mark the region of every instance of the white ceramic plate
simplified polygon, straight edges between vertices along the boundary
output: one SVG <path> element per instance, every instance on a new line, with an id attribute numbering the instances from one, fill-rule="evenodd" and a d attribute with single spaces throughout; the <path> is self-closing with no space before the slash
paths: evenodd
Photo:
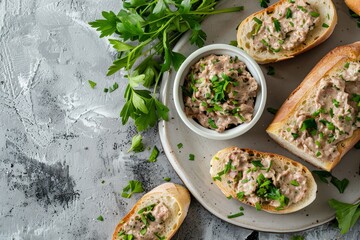
<path id="1" fill-rule="evenodd" d="M 166 122 L 160 122 L 159 127 L 160 137 L 166 154 L 170 162 L 180 177 L 196 199 L 209 211 L 223 220 L 242 227 L 263 231 L 274 232 L 291 232 L 303 230 L 320 225 L 334 218 L 334 211 L 328 205 L 327 201 L 332 198 L 351 203 L 357 201 L 360 196 L 360 177 L 359 172 L 360 150 L 353 149 L 345 156 L 340 164 L 334 169 L 333 174 L 341 179 L 345 177 L 349 179 L 350 183 L 344 194 L 340 194 L 335 187 L 318 181 L 318 189 L 317 198 L 310 206 L 296 213 L 284 215 L 275 215 L 256 210 L 252 207 L 244 206 L 244 216 L 228 220 L 227 215 L 238 212 L 241 203 L 234 199 L 228 200 L 212 182 L 209 172 L 210 167 L 209 163 L 212 156 L 221 149 L 233 145 L 243 148 L 251 148 L 261 151 L 274 152 L 289 157 L 306 165 L 312 171 L 314 168 L 282 148 L 268 137 L 265 130 L 272 120 L 273 115 L 265 111 L 256 125 L 247 133 L 233 140 L 221 141 L 211 140 L 198 136 L 185 126 L 178 115 L 175 109 L 172 92 L 175 72 L 173 71 L 164 76 L 162 83 L 161 96 L 162 100 L 170 109 L 170 120 Z M 360 39 L 360 29 L 356 25 L 356 21 L 349 16 L 348 11 L 343 1 L 335 1 L 338 12 L 338 24 L 331 38 L 319 46 L 293 59 L 270 65 L 274 67 L 276 72 L 274 76 L 266 75 L 268 65 L 261 66 L 267 81 L 268 91 L 267 107 L 279 108 L 288 95 L 298 86 L 305 76 L 324 55 L 336 46 L 351 43 Z M 244 5 L 245 10 L 239 13 L 218 15 L 207 18 L 202 25 L 204 30 L 207 34 L 207 44 L 218 43 L 228 43 L 236 38 L 236 27 L 245 17 L 256 11 L 260 10 L 259 1 L 248 0 L 244 1 L 227 0 L 221 2 L 220 8 L 240 5 Z M 182 53 L 187 56 L 197 48 L 190 45 L 187 34 L 177 43 L 174 50 Z M 189 153 L 195 154 L 195 161 L 188 161 Z M 184 144 L 182 149 L 176 148 L 179 143 Z"/>

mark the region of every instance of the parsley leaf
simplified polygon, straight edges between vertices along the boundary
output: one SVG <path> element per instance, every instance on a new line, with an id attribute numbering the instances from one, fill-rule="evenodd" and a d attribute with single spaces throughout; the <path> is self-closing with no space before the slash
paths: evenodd
<path id="1" fill-rule="evenodd" d="M 97 83 L 90 80 L 88 80 L 88 82 L 91 88 L 94 89 L 97 84 Z"/>
<path id="2" fill-rule="evenodd" d="M 329 183 L 328 178 L 332 177 L 331 178 L 330 182 L 337 188 L 340 193 L 344 193 L 345 190 L 349 183 L 349 180 L 346 178 L 340 180 L 336 177 L 331 174 L 330 172 L 318 170 L 313 170 L 312 173 L 316 174 L 320 179 L 321 181 L 325 183 Z"/>
<path id="3" fill-rule="evenodd" d="M 98 221 L 104 221 L 104 219 L 102 215 L 99 215 L 97 218 Z"/>
<path id="4" fill-rule="evenodd" d="M 142 142 L 142 136 L 139 134 L 138 134 L 134 136 L 133 135 L 131 147 L 128 151 L 129 152 L 133 151 L 136 152 L 140 152 L 144 151 L 144 146 Z"/>
<path id="5" fill-rule="evenodd" d="M 328 203 L 329 203 L 330 207 L 335 209 L 336 211 L 336 218 L 338 223 L 338 227 L 341 229 L 341 233 L 344 234 L 348 232 L 351 227 L 355 225 L 360 216 L 360 210 L 359 205 L 360 207 L 360 202 L 356 204 L 350 204 L 338 201 L 334 199 L 330 199 Z"/>
<path id="6" fill-rule="evenodd" d="M 151 153 L 148 161 L 151 162 L 156 162 L 157 160 L 158 154 L 159 156 L 159 151 L 157 147 L 155 146 L 154 146 Z"/>
<path id="7" fill-rule="evenodd" d="M 268 66 L 267 76 L 268 75 L 275 75 L 275 68 L 271 66 Z"/>
<path id="8" fill-rule="evenodd" d="M 269 3 L 270 3 L 270 0 L 260 0 L 260 6 L 263 8 L 267 8 Z"/>
<path id="9" fill-rule="evenodd" d="M 268 112 L 275 115 L 277 112 L 279 110 L 271 107 L 268 107 L 267 110 Z"/>
<path id="10" fill-rule="evenodd" d="M 131 180 L 126 187 L 123 188 L 123 192 L 122 192 L 121 196 L 125 198 L 129 198 L 131 197 L 133 193 L 142 193 L 144 191 L 141 182 L 135 180 Z"/>

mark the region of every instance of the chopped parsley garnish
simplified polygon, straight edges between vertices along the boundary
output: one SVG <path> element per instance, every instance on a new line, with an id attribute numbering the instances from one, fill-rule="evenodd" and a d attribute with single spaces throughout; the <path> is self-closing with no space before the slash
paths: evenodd
<path id="1" fill-rule="evenodd" d="M 348 63 L 347 61 L 344 66 L 344 68 L 348 69 L 350 65 L 349 61 Z"/>
<path id="2" fill-rule="evenodd" d="M 273 21 L 275 30 L 278 32 L 282 31 L 281 30 L 281 26 L 279 21 L 277 20 L 279 19 L 274 18 Z"/>
<path id="3" fill-rule="evenodd" d="M 314 118 L 309 118 L 305 120 L 304 120 L 301 126 L 300 130 L 303 131 L 307 130 L 311 132 L 313 130 L 317 130 L 317 126 L 316 122 Z"/>
<path id="4" fill-rule="evenodd" d="M 346 178 L 342 179 L 344 180 L 339 180 L 337 177 L 333 176 L 330 172 L 319 170 L 313 170 L 312 173 L 316 174 L 320 179 L 321 181 L 325 183 L 329 183 L 328 178 L 332 177 L 331 178 L 330 182 L 337 188 L 340 193 L 344 193 L 345 190 L 349 183 L 349 180 Z"/>
<path id="5" fill-rule="evenodd" d="M 163 236 L 160 236 L 158 233 L 154 233 L 154 234 L 157 238 L 159 240 L 164 240 L 167 239 Z"/>
<path id="6" fill-rule="evenodd" d="M 300 185 L 298 181 L 296 180 L 292 180 L 291 179 L 290 184 L 294 186 L 299 186 Z"/>
<path id="7" fill-rule="evenodd" d="M 277 209 L 278 210 L 282 209 L 282 208 L 288 204 L 289 200 L 287 197 L 280 193 L 280 189 L 275 187 L 271 179 L 269 179 L 265 178 L 263 174 L 261 173 L 256 180 L 257 182 L 256 195 L 262 198 L 279 201 L 280 205 Z"/>
<path id="8" fill-rule="evenodd" d="M 256 202 L 255 207 L 257 211 L 261 211 L 262 208 L 260 203 L 258 202 Z"/>
<path id="9" fill-rule="evenodd" d="M 319 109 L 312 114 L 313 117 L 316 117 L 320 115 L 320 113 L 325 113 L 325 110 L 322 108 Z"/>
<path id="10" fill-rule="evenodd" d="M 171 178 L 170 177 L 166 177 L 165 176 L 164 181 L 169 182 L 171 181 Z"/>
<path id="11" fill-rule="evenodd" d="M 231 40 L 233 41 L 230 41 L 229 45 L 237 47 L 237 45 L 238 45 L 236 40 Z"/>
<path id="12" fill-rule="evenodd" d="M 182 143 L 178 143 L 177 146 L 178 150 L 179 149 L 183 148 L 183 144 Z"/>
<path id="13" fill-rule="evenodd" d="M 109 87 L 109 92 L 111 93 L 115 91 L 117 89 L 118 89 L 119 86 L 118 83 L 115 82 L 113 85 L 114 86 Z"/>
<path id="14" fill-rule="evenodd" d="M 245 214 L 242 212 L 238 212 L 240 213 L 231 214 L 233 215 L 231 215 L 226 216 L 230 219 L 242 216 Z"/>
<path id="15" fill-rule="evenodd" d="M 189 154 L 189 160 L 194 161 L 195 159 L 195 155 L 193 154 Z"/>
<path id="16" fill-rule="evenodd" d="M 138 152 L 140 152 L 144 151 L 144 146 L 142 142 L 142 136 L 139 134 L 135 135 L 132 139 L 132 141 L 131 148 L 127 151 L 129 152 L 133 151 L 137 153 Z"/>
<path id="17" fill-rule="evenodd" d="M 316 157 L 317 157 L 321 156 L 321 152 L 317 151 L 316 153 Z"/>
<path id="18" fill-rule="evenodd" d="M 100 221 L 104 221 L 104 219 L 102 215 L 101 215 L 97 217 L 97 220 Z"/>
<path id="19" fill-rule="evenodd" d="M 261 160 L 253 160 L 251 163 L 256 167 L 264 167 L 262 163 L 261 164 Z"/>
<path id="20" fill-rule="evenodd" d="M 302 6 L 298 5 L 297 8 L 304 12 L 308 12 L 309 11 Z"/>
<path id="21" fill-rule="evenodd" d="M 286 19 L 292 18 L 292 12 L 290 8 L 287 8 L 286 13 Z"/>
<path id="22" fill-rule="evenodd" d="M 268 107 L 267 110 L 268 112 L 275 115 L 277 112 L 279 110 L 271 107 Z"/>
<path id="23" fill-rule="evenodd" d="M 333 106 L 334 105 L 337 109 L 339 106 L 339 101 L 335 100 L 337 99 L 332 99 Z"/>
<path id="24" fill-rule="evenodd" d="M 325 23 L 323 23 L 322 26 L 324 28 L 329 28 L 329 25 Z"/>
<path id="25" fill-rule="evenodd" d="M 141 181 L 131 180 L 126 187 L 123 188 L 123 192 L 122 192 L 121 196 L 125 198 L 129 198 L 131 197 L 133 193 L 140 193 L 144 191 L 142 185 Z"/>
<path id="26" fill-rule="evenodd" d="M 312 17 L 316 17 L 315 18 L 320 16 L 320 14 L 318 12 L 312 11 L 311 10 L 310 14 Z"/>
<path id="27" fill-rule="evenodd" d="M 154 146 L 151 153 L 148 161 L 151 162 L 156 162 L 157 160 L 158 154 L 159 156 L 159 151 L 157 147 L 155 146 Z"/>
<path id="28" fill-rule="evenodd" d="M 213 119 L 209 118 L 208 120 L 208 124 L 209 124 L 211 128 L 216 129 L 218 128 L 215 123 Z"/>
<path id="29" fill-rule="evenodd" d="M 145 235 L 147 231 L 147 227 L 146 226 L 140 230 L 140 234 L 143 235 Z"/>
<path id="30" fill-rule="evenodd" d="M 305 238 L 303 236 L 299 235 L 295 235 L 291 237 L 290 240 L 305 240 Z"/>
<path id="31" fill-rule="evenodd" d="M 271 66 L 268 67 L 267 75 L 275 75 L 275 68 Z"/>
<path id="32" fill-rule="evenodd" d="M 355 225 L 358 220 L 360 216 L 360 202 L 359 202 L 355 204 L 350 204 L 338 201 L 334 199 L 330 199 L 328 203 L 329 203 L 330 207 L 336 210 L 336 219 L 338 223 L 338 226 L 341 230 L 341 234 L 344 234 L 348 232 L 351 227 Z"/>
<path id="33" fill-rule="evenodd" d="M 270 3 L 270 0 L 260 0 L 260 6 L 263 8 L 267 8 L 269 3 Z"/>
<path id="34" fill-rule="evenodd" d="M 244 198 L 245 194 L 243 191 L 242 192 L 238 192 L 237 194 L 237 198 L 240 200 L 242 200 Z"/>
<path id="35" fill-rule="evenodd" d="M 97 84 L 96 82 L 89 80 L 88 81 L 88 82 L 91 88 L 94 89 Z"/>
<path id="36" fill-rule="evenodd" d="M 292 135 L 294 140 L 298 138 L 299 136 L 299 134 L 297 133 L 291 133 L 291 135 Z"/>
<path id="37" fill-rule="evenodd" d="M 142 214 L 144 212 L 148 212 L 153 210 L 156 205 L 157 204 L 152 204 L 143 208 L 138 211 L 138 214 Z"/>

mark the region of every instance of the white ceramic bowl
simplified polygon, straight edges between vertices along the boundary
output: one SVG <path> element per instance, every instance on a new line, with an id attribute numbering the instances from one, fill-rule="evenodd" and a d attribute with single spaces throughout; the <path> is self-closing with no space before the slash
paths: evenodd
<path id="1" fill-rule="evenodd" d="M 206 138 L 218 140 L 225 140 L 234 138 L 243 134 L 252 128 L 260 118 L 266 104 L 267 90 L 265 78 L 258 64 L 247 54 L 239 48 L 225 44 L 213 44 L 201 48 L 192 53 L 183 63 L 180 67 L 176 75 L 174 85 L 173 93 L 176 110 L 184 123 L 194 132 Z M 239 60 L 245 63 L 250 73 L 256 80 L 260 86 L 258 91 L 254 108 L 254 113 L 253 118 L 250 122 L 241 124 L 233 128 L 228 129 L 221 133 L 215 131 L 204 127 L 191 118 L 187 117 L 184 111 L 184 107 L 183 96 L 181 87 L 184 83 L 185 78 L 189 72 L 191 66 L 193 65 L 202 58 L 212 54 L 219 55 L 228 55 L 233 57 L 237 56 Z"/>

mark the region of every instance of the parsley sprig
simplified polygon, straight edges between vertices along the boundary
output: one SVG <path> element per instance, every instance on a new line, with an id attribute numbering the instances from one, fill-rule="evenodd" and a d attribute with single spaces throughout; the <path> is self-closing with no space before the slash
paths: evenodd
<path id="1" fill-rule="evenodd" d="M 351 227 L 355 225 L 360 216 L 360 202 L 359 202 L 355 204 L 350 204 L 338 201 L 334 199 L 330 199 L 328 203 L 329 203 L 330 207 L 335 209 L 336 211 L 336 219 L 338 223 L 338 226 L 341 230 L 341 234 L 344 234 L 348 232 Z"/>
<path id="2" fill-rule="evenodd" d="M 100 32 L 100 37 L 110 36 L 116 33 L 117 39 L 109 39 L 111 45 L 117 50 L 118 54 L 117 58 L 109 68 L 107 74 L 108 76 L 113 74 L 122 69 L 126 69 L 129 82 L 124 95 L 126 102 L 122 109 L 121 113 L 122 123 L 126 124 L 131 117 L 134 121 L 138 131 L 142 131 L 154 126 L 159 119 L 168 120 L 168 113 L 169 109 L 158 100 L 155 93 L 160 79 L 163 73 L 169 70 L 173 66 L 177 70 L 185 58 L 182 54 L 172 51 L 171 47 L 187 30 L 191 31 L 190 38 L 190 42 L 200 47 L 205 44 L 206 34 L 202 29 L 200 24 L 205 17 L 209 15 L 241 11 L 243 6 L 216 10 L 215 7 L 220 0 L 142 0 L 138 1 L 126 0 L 123 3 L 123 9 L 118 13 L 104 11 L 102 14 L 103 18 L 89 23 L 94 28 Z M 138 90 L 139 85 L 148 88 L 153 87 L 153 94 L 148 90 Z M 140 64 L 133 70 L 136 63 Z"/>

